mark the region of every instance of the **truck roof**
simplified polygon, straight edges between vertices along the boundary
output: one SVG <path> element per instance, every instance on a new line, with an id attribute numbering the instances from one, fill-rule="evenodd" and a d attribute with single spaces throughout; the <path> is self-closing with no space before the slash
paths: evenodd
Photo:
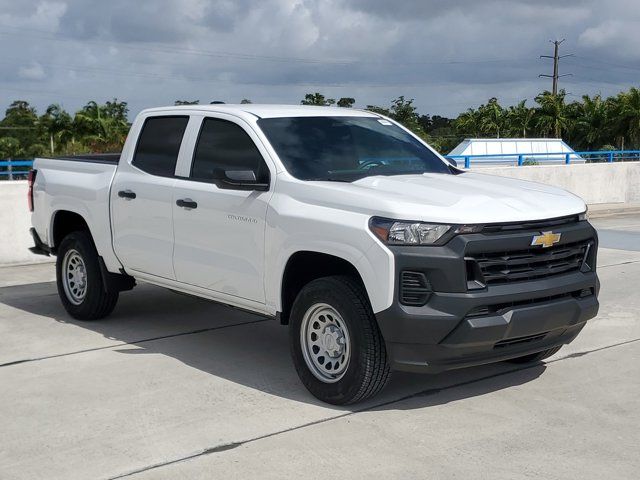
<path id="1" fill-rule="evenodd" d="M 208 105 L 187 105 L 173 106 L 145 109 L 142 113 L 178 112 L 183 110 L 227 113 L 234 114 L 250 114 L 260 118 L 296 117 L 313 116 L 347 116 L 370 117 L 379 117 L 375 113 L 364 110 L 339 107 L 311 106 L 304 105 L 264 104 L 212 104 Z"/>

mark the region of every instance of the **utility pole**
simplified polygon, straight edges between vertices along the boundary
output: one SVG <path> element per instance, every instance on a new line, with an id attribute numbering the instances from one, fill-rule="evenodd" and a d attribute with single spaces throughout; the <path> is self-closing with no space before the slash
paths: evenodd
<path id="1" fill-rule="evenodd" d="M 558 89 L 558 80 L 560 77 L 569 76 L 573 74 L 569 74 L 559 75 L 559 60 L 566 57 L 573 56 L 573 54 L 569 54 L 560 56 L 559 53 L 559 46 L 566 40 L 564 39 L 561 40 L 549 41 L 554 44 L 554 56 L 545 55 L 541 55 L 540 58 L 546 58 L 553 59 L 553 75 L 541 74 L 538 76 L 541 77 L 552 78 L 553 82 L 552 87 L 552 93 L 554 96 L 557 95 Z"/>

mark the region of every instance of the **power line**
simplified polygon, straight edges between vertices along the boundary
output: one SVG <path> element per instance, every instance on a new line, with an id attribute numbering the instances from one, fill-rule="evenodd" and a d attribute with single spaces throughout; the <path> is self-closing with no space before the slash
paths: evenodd
<path id="1" fill-rule="evenodd" d="M 559 62 L 560 58 L 568 57 L 574 55 L 571 54 L 559 56 L 559 47 L 566 39 L 551 41 L 554 45 L 554 56 L 542 55 L 541 54 L 540 58 L 548 58 L 553 59 L 553 75 L 541 74 L 538 76 L 541 77 L 552 78 L 552 92 L 554 96 L 557 95 L 558 87 L 558 78 L 566 76 L 570 76 L 570 74 L 559 75 Z"/>
<path id="2" fill-rule="evenodd" d="M 0 35 L 13 35 L 28 32 L 35 32 L 28 35 L 29 37 L 60 42 L 67 42 L 96 45 L 100 46 L 109 45 L 124 49 L 155 53 L 184 54 L 209 57 L 217 57 L 228 58 L 237 60 L 266 61 L 288 63 L 300 63 L 324 65 L 351 66 L 359 64 L 376 65 L 430 65 L 437 66 L 475 64 L 526 62 L 525 58 L 501 58 L 468 60 L 464 59 L 457 59 L 441 61 L 402 61 L 368 60 L 358 59 L 354 60 L 340 59 L 321 59 L 264 55 L 222 51 L 214 51 L 189 48 L 180 48 L 167 45 L 157 44 L 153 47 L 127 44 L 113 41 L 86 39 L 79 40 L 72 38 L 62 38 L 49 31 L 5 25 L 0 25 L 0 28 L 14 30 L 14 32 L 8 31 L 0 31 Z"/>

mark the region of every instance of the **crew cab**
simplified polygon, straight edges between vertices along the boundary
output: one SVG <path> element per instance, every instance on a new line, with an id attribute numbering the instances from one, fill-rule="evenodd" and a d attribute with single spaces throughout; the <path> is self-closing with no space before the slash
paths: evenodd
<path id="1" fill-rule="evenodd" d="M 381 391 L 393 370 L 434 372 L 500 361 L 532 362 L 546 358 L 574 339 L 598 310 L 599 282 L 596 273 L 597 234 L 586 218 L 586 204 L 573 194 L 552 186 L 461 170 L 400 124 L 375 113 L 346 108 L 249 104 L 169 107 L 144 110 L 135 118 L 121 154 L 36 159 L 29 183 L 35 253 L 57 256 L 57 285 L 62 304 L 73 318 L 95 321 L 112 313 L 121 291 L 132 289 L 139 280 L 201 297 L 276 319 L 290 330 L 291 354 L 301 381 L 316 398 L 335 404 L 357 403 Z"/>

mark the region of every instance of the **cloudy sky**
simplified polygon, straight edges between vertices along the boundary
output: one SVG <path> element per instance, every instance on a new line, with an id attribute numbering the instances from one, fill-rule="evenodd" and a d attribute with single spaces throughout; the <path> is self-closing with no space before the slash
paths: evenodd
<path id="1" fill-rule="evenodd" d="M 90 100 L 104 101 L 115 96 L 130 103 L 132 115 L 146 107 L 172 104 L 177 99 L 238 103 L 244 97 L 260 103 L 298 103 L 306 92 L 319 91 L 330 97 L 355 96 L 356 106 L 387 105 L 400 94 L 413 99 L 422 113 L 454 115 L 495 95 L 506 105 L 527 98 L 529 105 L 537 92 L 550 88 L 550 79 L 537 78 L 539 73 L 551 73 L 551 61 L 538 56 L 553 53 L 549 40 L 566 38 L 560 53 L 575 55 L 561 60 L 560 73 L 572 73 L 560 83 L 572 96 L 600 93 L 606 96 L 640 83 L 640 0 L 629 0 L 235 0 L 96 0 L 0 0 L 0 108 L 4 109 L 14 99 L 27 99 L 41 110 L 51 103 L 59 103 L 72 112 Z"/>

